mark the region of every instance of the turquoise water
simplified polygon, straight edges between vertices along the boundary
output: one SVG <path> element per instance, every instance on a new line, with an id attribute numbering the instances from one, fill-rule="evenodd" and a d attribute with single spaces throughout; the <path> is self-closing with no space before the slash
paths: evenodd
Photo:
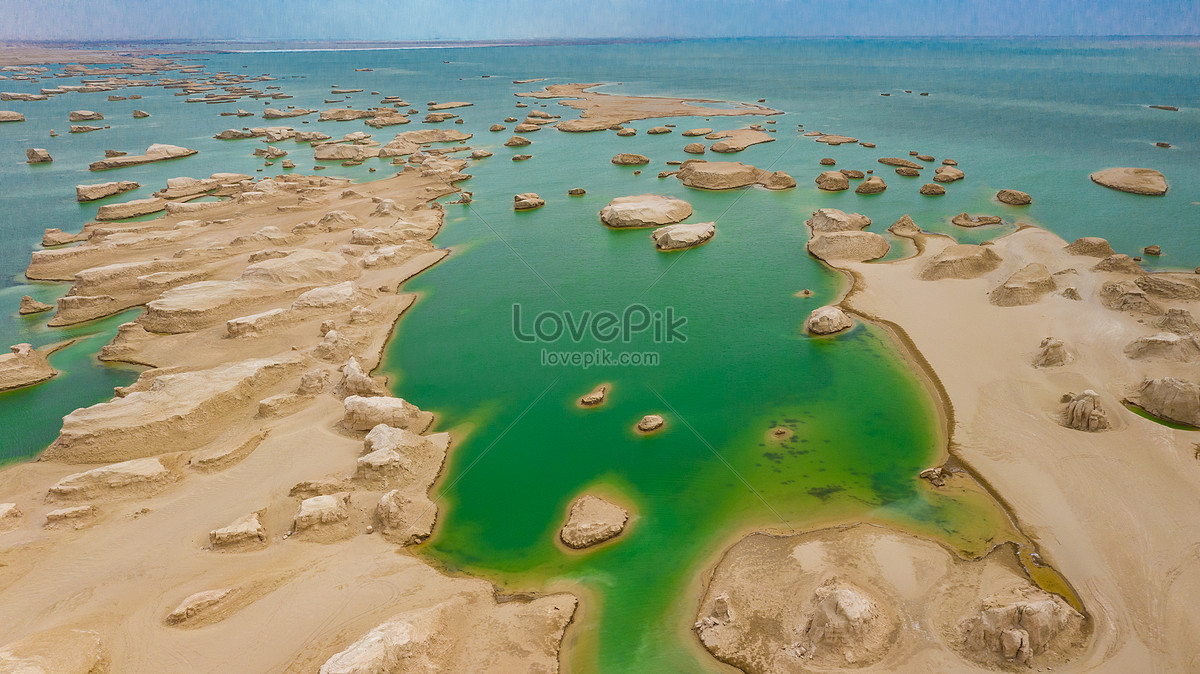
<path id="1" fill-rule="evenodd" d="M 957 212 L 988 213 L 1043 225 L 1066 238 L 1099 234 L 1128 254 L 1157 243 L 1166 253 L 1150 265 L 1190 268 L 1200 264 L 1200 63 L 1196 47 L 1184 43 L 1043 41 L 734 40 L 644 44 L 384 51 L 196 55 L 210 71 L 271 72 L 291 100 L 269 103 L 321 108 L 331 85 L 366 89 L 347 101 L 358 108 L 396 94 L 423 110 L 425 101 L 467 100 L 462 129 L 497 156 L 472 164 L 474 204 L 450 207 L 438 244 L 455 251 L 448 260 L 407 285 L 423 297 L 400 324 L 381 369 L 393 377 L 395 393 L 439 414 L 439 428 L 464 430 L 437 491 L 442 505 L 437 532 L 421 553 L 448 568 L 483 575 L 511 590 L 567 588 L 587 598 L 569 660 L 580 671 L 699 671 L 713 668 L 688 634 L 698 596 L 697 577 L 739 531 L 766 526 L 783 530 L 862 518 L 907 525 L 973 551 L 1005 537 L 1003 514 L 985 500 L 961 494 L 931 494 L 913 476 L 939 454 L 938 416 L 932 400 L 881 330 L 864 326 L 833 340 L 809 340 L 799 330 L 807 311 L 837 298 L 844 282 L 805 254 L 803 219 L 827 205 L 868 214 L 879 231 L 906 212 L 922 227 L 977 242 L 1011 231 L 1011 225 L 963 231 L 947 223 Z M 243 125 L 288 125 L 337 135 L 366 129 L 382 139 L 420 125 L 374 131 L 359 124 L 218 118 L 219 109 L 268 107 L 252 100 L 225 106 L 183 104 L 171 92 L 147 88 L 141 101 L 107 103 L 104 94 L 72 94 L 37 103 L 4 103 L 30 121 L 0 126 L 0 190 L 0 306 L 0 337 L 42 344 L 65 339 L 64 333 L 12 315 L 21 293 L 50 300 L 62 286 L 23 284 L 20 276 L 45 226 L 77 231 L 96 208 L 72 201 L 75 183 L 132 178 L 144 187 L 119 199 L 147 196 L 170 176 L 256 170 L 255 141 L 215 141 L 212 134 Z M 787 113 L 771 117 L 778 140 L 726 158 L 790 172 L 800 185 L 790 191 L 699 192 L 655 176 L 686 142 L 677 134 L 635 137 L 538 131 L 527 149 L 502 147 L 511 132 L 490 133 L 487 126 L 519 113 L 512 94 L 553 82 L 621 82 L 619 93 L 758 100 Z M 32 456 L 54 436 L 60 416 L 135 376 L 90 358 L 125 316 L 73 329 L 92 338 L 54 357 L 64 376 L 40 387 L 0 397 L 0 458 Z M 643 332 L 628 343 L 523 343 L 513 336 L 513 304 L 528 318 L 542 311 L 622 311 L 632 303 L 684 317 L 686 341 L 658 342 Z M 710 244 L 683 254 L 658 254 L 645 231 L 609 231 L 597 223 L 596 212 L 613 197 L 646 192 L 680 196 L 696 208 L 692 221 L 717 220 L 717 236 Z M 553 542 L 571 498 L 595 487 L 628 503 L 636 516 L 621 540 L 590 552 L 570 554 Z M 911 150 L 956 159 L 968 177 L 937 199 L 917 195 L 921 178 L 901 178 L 873 160 Z M 1117 165 L 1153 167 L 1165 172 L 1173 189 L 1163 198 L 1136 197 L 1092 185 L 1088 172 Z M 85 170 L 107 148 L 140 151 L 151 142 L 171 142 L 201 150 L 194 158 L 96 174 Z M 819 192 L 811 183 L 827 155 L 841 168 L 878 169 L 891 188 L 879 196 Z M 574 368 L 543 365 L 542 350 L 650 352 L 658 366 Z M 49 128 L 65 133 L 67 110 L 103 110 L 112 130 L 50 139 Z M 879 148 L 829 147 L 797 135 L 797 125 L 876 142 Z M 640 131 L 664 123 L 728 128 L 764 118 L 683 118 L 633 123 Z M 347 169 L 331 162 L 325 174 L 364 179 L 387 174 L 391 164 L 382 160 Z M 608 404 L 584 411 L 573 400 L 603 381 L 613 385 Z M 1036 203 L 1019 209 L 990 202 L 997 188 L 1030 191 Z M 646 153 L 654 161 L 639 174 L 607 161 L 619 151 Z M 667 429 L 643 438 L 631 429 L 643 413 L 665 415 Z M 526 214 L 511 211 L 513 193 L 541 193 L 547 207 Z M 25 166 L 23 149 L 47 147 L 56 161 L 48 166 Z M 313 166 L 307 146 L 282 142 L 302 172 Z M 797 433 L 785 443 L 765 437 L 773 425 L 786 425 Z M 512 85 L 512 79 L 549 77 L 546 83 Z M 0 81 L 3 91 L 43 86 Z M 129 119 L 133 107 L 151 112 L 148 120 Z M 1178 105 L 1175 113 L 1145 108 L 1158 103 Z M 583 198 L 565 196 L 571 186 L 589 190 Z M 517 152 L 534 155 L 526 163 L 507 160 Z"/>

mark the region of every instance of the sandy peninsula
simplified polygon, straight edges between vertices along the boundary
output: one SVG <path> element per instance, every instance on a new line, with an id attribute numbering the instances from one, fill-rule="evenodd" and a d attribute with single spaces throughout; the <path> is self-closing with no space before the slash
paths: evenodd
<path id="1" fill-rule="evenodd" d="M 447 256 L 429 242 L 442 224 L 442 209 L 430 200 L 455 192 L 467 162 L 419 152 L 400 175 L 362 185 L 323 177 L 226 178 L 211 186 L 224 199 L 196 212 L 168 212 L 156 220 L 89 224 L 77 237 L 79 246 L 35 251 L 28 276 L 74 283 L 57 310 L 69 316 L 107 315 L 129 306 L 146 306 L 140 318 L 124 325 L 100 358 L 150 367 L 115 399 L 68 414 L 61 435 L 38 460 L 0 470 L 6 532 L 0 552 L 0 623 L 10 627 L 0 645 L 0 663 L 69 672 L 194 670 L 342 672 L 384 671 L 396 659 L 428 659 L 448 671 L 557 671 L 560 644 L 578 603 L 572 594 L 502 597 L 485 581 L 448 577 L 403 550 L 431 534 L 438 507 L 427 495 L 453 446 L 447 433 L 427 433 L 433 417 L 410 402 L 387 395 L 386 382 L 370 377 L 395 322 L 415 298 L 396 292 L 401 282 Z"/>
<path id="2" fill-rule="evenodd" d="M 1097 238 L 1070 243 L 1031 225 L 983 246 L 965 246 L 946 236 L 926 234 L 905 217 L 891 231 L 914 241 L 918 253 L 903 260 L 875 264 L 844 256 L 824 258 L 852 280 L 841 308 L 889 328 L 939 393 L 949 425 L 948 460 L 969 472 L 927 471 L 932 482 L 977 478 L 997 497 L 1037 548 L 1037 560 L 1062 572 L 1083 609 L 1077 617 L 1066 603 L 1034 587 L 1014 560 L 1000 564 L 1001 549 L 978 561 L 953 561 L 935 546 L 897 533 L 856 528 L 801 534 L 791 539 L 747 538 L 736 544 L 716 566 L 698 616 L 697 635 L 713 654 L 748 671 L 808 671 L 808 667 L 881 671 L 914 668 L 951 671 L 1006 670 L 1026 664 L 1056 671 L 1190 671 L 1200 659 L 1200 650 L 1189 636 L 1200 619 L 1200 563 L 1195 554 L 1200 536 L 1187 522 L 1200 494 L 1196 431 L 1156 422 L 1125 407 L 1131 399 L 1151 411 L 1200 407 L 1187 383 L 1200 380 L 1200 355 L 1192 349 L 1200 279 L 1190 273 L 1146 273 Z M 815 215 L 814 238 L 871 226 L 863 215 Z M 975 565 L 966 584 L 912 571 L 930 566 Z M 802 602 L 773 610 L 777 587 L 791 583 Z M 921 611 L 950 611 L 951 615 L 910 615 L 920 594 Z"/>

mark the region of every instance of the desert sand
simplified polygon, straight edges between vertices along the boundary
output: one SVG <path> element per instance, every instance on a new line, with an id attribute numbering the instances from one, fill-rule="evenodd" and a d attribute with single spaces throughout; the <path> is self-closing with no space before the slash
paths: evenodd
<path id="1" fill-rule="evenodd" d="M 77 247 L 37 251 L 29 268 L 29 277 L 73 281 L 72 293 L 60 300 L 59 315 L 107 315 L 133 305 L 148 307 L 100 356 L 151 367 L 113 400 L 68 414 L 61 436 L 38 460 L 0 470 L 0 489 L 6 496 L 4 548 L 0 553 L 0 623 L 9 626 L 0 653 L 4 666 L 40 666 L 49 671 L 384 671 L 399 658 L 430 662 L 431 671 L 556 671 L 559 646 L 577 603 L 571 594 L 503 598 L 485 581 L 448 577 L 403 550 L 431 534 L 438 510 L 428 493 L 453 445 L 447 433 L 425 435 L 433 417 L 407 401 L 387 396 L 385 383 L 369 375 L 397 318 L 415 298 L 395 293 L 404 280 L 446 257 L 429 242 L 442 223 L 442 211 L 428 200 L 455 192 L 466 162 L 431 154 L 395 177 L 353 187 L 343 180 L 291 175 L 252 181 L 246 176 L 200 184 L 226 198 L 197 212 L 168 213 L 153 221 L 87 225 Z"/>
<path id="2" fill-rule="evenodd" d="M 821 666 L 895 672 L 897 666 L 972 671 L 978 667 L 1006 669 L 1022 663 L 1021 644 L 1031 644 L 1031 663 L 1061 671 L 1192 671 L 1200 660 L 1200 649 L 1190 637 L 1200 623 L 1200 563 L 1195 554 L 1200 536 L 1188 523 L 1200 493 L 1195 433 L 1161 424 L 1129 411 L 1122 402 L 1132 398 L 1168 414 L 1199 407 L 1186 383 L 1200 379 L 1200 360 L 1189 347 L 1192 315 L 1200 306 L 1188 288 L 1200 287 L 1194 274 L 1150 274 L 1107 263 L 1108 243 L 1093 239 L 1071 245 L 1049 232 L 1029 225 L 984 246 L 965 246 L 902 221 L 891 230 L 916 242 L 917 255 L 883 264 L 833 260 L 853 281 L 840 307 L 893 332 L 939 393 L 948 421 L 947 456 L 990 489 L 1037 548 L 1038 559 L 1062 572 L 1082 607 L 1084 643 L 1039 652 L 1031 637 L 1002 632 L 975 643 L 965 619 L 1000 605 L 982 600 L 995 589 L 974 582 L 969 592 L 939 590 L 929 575 L 912 585 L 913 565 L 893 542 L 875 562 L 855 561 L 856 572 L 829 561 L 851 554 L 864 534 L 844 531 L 804 535 L 757 552 L 754 536 L 737 544 L 717 566 L 697 626 L 702 641 L 722 660 L 748 664 L 750 671 L 799 671 L 803 658 L 826 657 Z M 782 632 L 750 620 L 750 634 L 769 641 L 746 641 L 746 612 L 768 611 L 781 578 L 800 584 L 800 597 L 834 576 L 861 589 L 832 606 L 857 607 L 866 622 L 857 627 L 844 621 L 850 609 L 832 612 L 860 645 L 844 652 L 837 638 L 814 650 L 812 627 L 823 623 L 829 592 L 807 601 L 818 613 L 770 614 Z M 902 582 L 912 591 L 943 593 L 939 603 L 920 610 L 953 612 L 919 621 L 925 635 L 918 639 L 895 613 L 918 609 L 909 598 L 888 598 Z M 1004 583 L 1026 600 L 1046 598 L 1021 573 L 1004 572 Z M 827 229 L 860 227 L 864 216 L 822 217 Z M 995 551 L 983 561 L 964 562 L 975 578 L 987 580 Z M 747 563 L 754 569 L 752 581 L 730 579 Z M 799 552 L 816 535 L 825 553 Z M 776 562 L 738 561 L 747 555 L 775 555 Z M 790 655 L 760 650 L 774 642 Z M 940 481 L 950 472 L 925 471 Z M 850 652 L 856 662 L 834 662 Z M 931 545 L 912 541 L 905 549 Z"/>

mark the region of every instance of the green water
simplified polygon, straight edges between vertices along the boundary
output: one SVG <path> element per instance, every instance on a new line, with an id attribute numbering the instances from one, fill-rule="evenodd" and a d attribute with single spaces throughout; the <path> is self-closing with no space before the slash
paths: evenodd
<path id="1" fill-rule="evenodd" d="M 420 109 L 427 100 L 473 100 L 456 129 L 476 134 L 469 143 L 497 154 L 471 166 L 472 206 L 451 206 L 437 243 L 455 254 L 406 286 L 423 296 L 400 324 L 382 366 L 398 394 L 439 415 L 439 428 L 462 431 L 437 492 L 441 508 L 437 532 L 418 552 L 448 568 L 487 577 L 510 591 L 566 588 L 586 599 L 569 658 L 576 671 L 715 671 L 690 634 L 703 572 L 739 533 L 759 526 L 787 530 L 861 519 L 901 524 L 973 553 L 1008 535 L 1004 514 L 979 494 L 928 490 L 914 476 L 940 453 L 939 419 L 931 397 L 882 331 L 864 325 L 832 340 L 810 340 L 799 332 L 805 314 L 840 295 L 844 281 L 806 256 L 804 218 L 826 205 L 870 215 L 878 232 L 906 212 L 922 227 L 974 242 L 1004 234 L 1018 221 L 1039 223 L 1064 236 L 1105 235 L 1121 253 L 1158 243 L 1166 253 L 1151 266 L 1191 268 L 1200 263 L 1200 58 L 1188 42 L 1055 41 L 730 40 L 648 44 L 376 51 L 215 54 L 195 57 L 211 71 L 270 72 L 294 99 L 269 103 L 321 108 L 331 85 L 366 89 L 345 103 L 359 108 L 396 93 Z M 267 107 L 251 100 L 224 106 L 184 105 L 168 90 L 146 88 L 143 100 L 107 103 L 104 94 L 72 94 L 37 103 L 4 103 L 30 120 L 0 127 L 0 306 L 14 309 L 21 293 L 49 301 L 65 289 L 19 279 L 44 226 L 76 231 L 96 211 L 71 200 L 75 183 L 134 179 L 144 187 L 118 199 L 145 197 L 171 176 L 258 170 L 254 141 L 216 141 L 210 136 L 232 126 L 288 125 L 337 135 L 367 129 L 381 139 L 422 124 L 373 132 L 360 124 L 217 117 L 220 109 Z M 751 148 L 731 159 L 790 172 L 800 183 L 794 191 L 699 192 L 655 176 L 669 159 L 685 159 L 678 130 L 699 126 L 727 128 L 765 118 L 654 120 L 633 127 L 677 123 L 676 134 L 632 137 L 538 131 L 527 149 L 502 147 L 511 132 L 489 133 L 488 125 L 520 113 L 511 94 L 552 82 L 621 82 L 620 92 L 756 101 L 778 108 L 776 142 Z M 46 384 L 0 397 L 0 459 L 32 456 L 54 437 L 62 414 L 107 397 L 135 373 L 99 364 L 92 356 L 128 315 L 60 331 L 0 309 L 0 338 L 46 344 L 80 333 L 92 336 L 51 359 L 65 374 Z M 643 333 L 626 343 L 523 343 L 512 335 L 513 304 L 519 304 L 527 321 L 540 311 L 622 311 L 633 303 L 686 318 L 686 341 L 660 342 Z M 608 231 L 595 213 L 613 197 L 647 192 L 676 195 L 694 204 L 693 222 L 717 220 L 716 239 L 687 253 L 658 254 L 645 231 Z M 620 499 L 636 514 L 622 538 L 589 552 L 569 553 L 554 542 L 570 499 L 592 488 Z M 957 159 L 967 178 L 936 199 L 916 194 L 923 179 L 898 177 L 874 160 L 911 150 Z M 1173 185 L 1166 198 L 1144 198 L 1098 188 L 1086 178 L 1091 171 L 1117 165 L 1158 167 Z M 85 170 L 107 148 L 140 151 L 151 142 L 172 142 L 201 150 L 192 158 L 97 174 Z M 876 169 L 891 189 L 873 197 L 818 192 L 811 182 L 827 155 L 841 168 Z M 658 366 L 574 368 L 542 365 L 542 350 L 590 352 L 595 348 L 657 354 Z M 49 128 L 65 132 L 67 110 L 103 110 L 112 129 L 49 139 Z M 821 146 L 797 134 L 797 126 L 875 141 L 879 148 Z M 1002 215 L 1005 226 L 958 231 L 947 220 L 959 211 Z M 381 160 L 323 172 L 363 180 L 387 175 L 391 164 Z M 604 408 L 582 411 L 573 401 L 603 381 L 614 385 Z M 1002 186 L 1029 191 L 1035 204 L 1018 209 L 989 201 Z M 608 160 L 619 151 L 644 153 L 654 161 L 639 175 Z M 548 206 L 528 214 L 511 211 L 513 193 L 540 192 Z M 643 438 L 631 429 L 642 414 L 665 415 L 666 430 Z M 45 167 L 20 164 L 25 147 L 47 147 L 57 161 Z M 283 142 L 301 172 L 313 166 L 306 145 Z M 765 439 L 776 423 L 797 431 L 788 443 Z M 20 92 L 46 85 L 5 81 L 0 89 Z M 1181 106 L 1177 114 L 1145 108 L 1159 102 Z M 546 83 L 512 85 L 513 78 L 550 77 Z M 147 121 L 128 118 L 133 107 L 151 112 Z M 586 197 L 567 198 L 570 187 L 586 187 Z M 526 163 L 507 160 L 517 152 L 534 155 Z"/>

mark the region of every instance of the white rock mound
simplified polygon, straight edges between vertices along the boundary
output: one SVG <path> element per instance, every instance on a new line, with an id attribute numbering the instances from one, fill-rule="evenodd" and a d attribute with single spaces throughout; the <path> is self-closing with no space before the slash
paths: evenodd
<path id="1" fill-rule="evenodd" d="M 692 215 L 693 209 L 688 202 L 672 197 L 650 194 L 620 197 L 614 199 L 599 212 L 600 221 L 607 226 L 619 228 L 630 227 L 651 227 L 678 223 Z"/>
<path id="2" fill-rule="evenodd" d="M 804 329 L 808 334 L 820 336 L 834 334 L 851 328 L 854 324 L 850 318 L 840 307 L 830 305 L 821 307 L 812 311 L 804 323 Z"/>

